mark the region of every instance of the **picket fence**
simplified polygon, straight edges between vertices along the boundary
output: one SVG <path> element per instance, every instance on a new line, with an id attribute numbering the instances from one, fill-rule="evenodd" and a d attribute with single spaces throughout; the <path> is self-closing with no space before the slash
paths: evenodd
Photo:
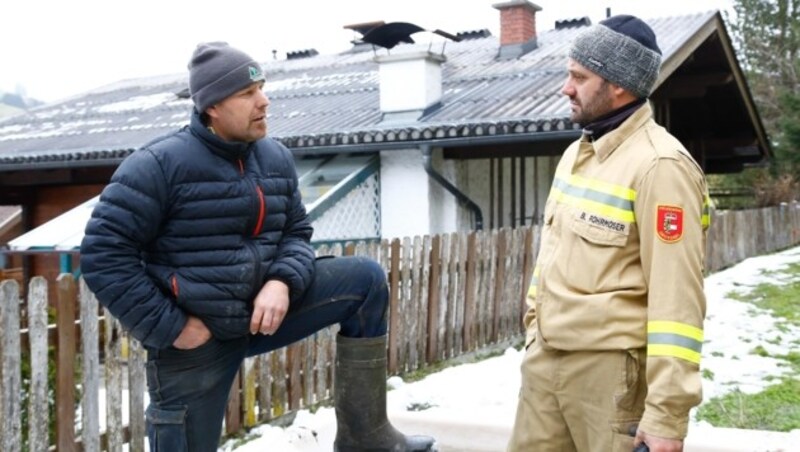
<path id="1" fill-rule="evenodd" d="M 117 321 L 101 308 L 82 280 L 77 281 L 68 273 L 58 277 L 54 304 L 58 307 L 55 325 L 48 325 L 48 282 L 42 277 L 31 278 L 26 300 L 20 300 L 18 283 L 12 279 L 0 283 L 0 354 L 2 393 L 0 400 L 0 450 L 5 451 L 121 451 L 125 444 L 131 452 L 144 452 L 145 353 L 140 344 L 126 334 Z M 390 374 L 403 374 L 498 343 L 510 342 L 521 336 L 526 293 L 532 271 L 533 227 L 444 235 L 319 248 L 318 255 L 366 255 L 381 263 L 387 272 L 390 294 L 388 362 Z M 232 389 L 225 419 L 225 433 L 232 434 L 291 412 L 328 403 L 332 396 L 335 325 L 290 346 L 244 361 Z M 47 377 L 51 366 L 48 356 L 49 347 L 55 349 L 55 384 Z M 54 419 L 49 419 L 48 398 L 54 398 Z M 22 366 L 30 370 L 23 389 Z M 50 436 L 48 426 L 54 422 L 55 432 Z"/>
<path id="2" fill-rule="evenodd" d="M 131 452 L 144 452 L 145 353 L 140 344 L 127 336 L 116 321 L 104 311 L 84 284 L 68 274 L 59 276 L 52 304 L 46 279 L 32 277 L 25 300 L 20 299 L 18 283 L 12 279 L 0 282 L 0 451 L 121 451 L 125 444 Z M 320 248 L 318 254 L 371 256 L 386 269 L 390 290 L 389 373 L 402 375 L 491 345 L 519 340 L 522 334 L 521 317 L 525 310 L 524 297 L 530 279 L 538 227 L 452 234 Z M 331 327 L 289 347 L 245 360 L 232 389 L 225 419 L 225 432 L 231 435 L 302 408 L 309 408 L 330 402 L 335 354 L 334 337 L 338 327 Z M 720 270 L 747 258 L 800 244 L 800 204 L 795 203 L 769 208 L 713 213 L 705 264 L 707 272 Z M 50 305 L 57 306 L 54 325 L 47 321 Z M 47 433 L 50 424 L 56 426 L 53 434 Z M 54 352 L 54 367 L 47 354 Z M 22 368 L 29 369 L 23 382 Z M 47 409 L 54 404 L 53 418 Z"/>

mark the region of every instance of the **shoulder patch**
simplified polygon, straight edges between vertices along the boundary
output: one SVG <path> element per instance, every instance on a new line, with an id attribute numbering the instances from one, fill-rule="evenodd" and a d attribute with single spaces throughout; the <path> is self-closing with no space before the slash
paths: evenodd
<path id="1" fill-rule="evenodd" d="M 683 228 L 683 209 L 680 207 L 665 205 L 657 205 L 656 231 L 659 238 L 663 241 L 669 243 L 673 243 L 678 241 L 682 238 Z"/>

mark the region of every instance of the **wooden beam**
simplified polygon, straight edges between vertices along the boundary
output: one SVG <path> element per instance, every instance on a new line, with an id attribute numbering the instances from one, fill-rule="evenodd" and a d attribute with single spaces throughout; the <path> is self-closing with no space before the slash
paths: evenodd
<path id="1" fill-rule="evenodd" d="M 659 97 L 671 99 L 694 98 L 701 98 L 705 96 L 709 87 L 722 86 L 732 83 L 734 80 L 733 74 L 729 72 L 719 72 L 717 73 L 707 73 L 688 75 L 677 75 L 666 82 L 659 92 Z"/>

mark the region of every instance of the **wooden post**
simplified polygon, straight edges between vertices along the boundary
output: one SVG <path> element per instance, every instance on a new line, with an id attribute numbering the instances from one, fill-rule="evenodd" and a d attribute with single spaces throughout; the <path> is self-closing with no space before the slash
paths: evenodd
<path id="1" fill-rule="evenodd" d="M 497 342 L 500 332 L 500 322 L 502 310 L 502 297 L 505 283 L 506 257 L 506 230 L 500 230 L 496 237 L 496 246 L 497 250 L 496 263 L 496 276 L 494 288 L 492 316 L 493 316 L 492 342 Z"/>
<path id="2" fill-rule="evenodd" d="M 230 389 L 229 398 L 226 408 L 225 417 L 226 434 L 232 434 L 240 431 L 242 427 L 241 400 L 242 370 L 241 366 L 235 377 Z"/>
<path id="3" fill-rule="evenodd" d="M 272 374 L 275 386 L 272 401 L 272 409 L 274 417 L 278 417 L 286 413 L 288 401 L 287 374 L 287 348 L 285 347 L 272 352 Z"/>
<path id="4" fill-rule="evenodd" d="M 99 360 L 98 303 L 95 297 L 89 290 L 84 281 L 80 282 L 80 305 L 82 372 L 83 390 L 81 395 L 83 409 L 81 419 L 82 427 L 81 439 L 85 451 L 90 452 L 100 451 L 99 402 L 100 374 Z"/>
<path id="5" fill-rule="evenodd" d="M 105 327 L 105 342 L 104 346 L 105 366 L 106 410 L 106 434 L 108 450 L 121 452 L 124 440 L 124 436 L 122 416 L 122 343 L 124 334 L 118 320 L 113 317 L 108 310 L 104 309 Z"/>
<path id="6" fill-rule="evenodd" d="M 57 327 L 58 335 L 56 373 L 57 377 L 56 390 L 56 446 L 58 450 L 65 451 L 75 449 L 75 382 L 74 375 L 75 371 L 76 335 L 75 327 L 77 292 L 74 277 L 70 274 L 61 274 L 57 280 Z"/>
<path id="7" fill-rule="evenodd" d="M 14 280 L 0 281 L 0 336 L 0 349 L 2 370 L 2 394 L 0 394 L 0 415 L 2 430 L 0 434 L 0 447 L 3 451 L 14 452 L 20 451 L 22 439 L 21 434 L 21 402 L 20 398 L 21 386 L 20 310 L 19 284 Z"/>
<path id="8" fill-rule="evenodd" d="M 300 408 L 300 402 L 302 394 L 301 365 L 302 357 L 302 341 L 288 346 L 287 350 L 289 385 L 289 410 L 296 410 Z"/>
<path id="9" fill-rule="evenodd" d="M 431 238 L 430 263 L 430 274 L 428 296 L 428 309 L 427 334 L 428 338 L 427 345 L 427 364 L 435 363 L 439 358 L 438 343 L 438 335 L 440 292 L 441 263 L 440 256 L 441 238 L 438 234 Z"/>
<path id="10" fill-rule="evenodd" d="M 395 374 L 398 369 L 398 356 L 399 346 L 398 341 L 399 320 L 399 302 L 400 296 L 399 273 L 400 251 L 400 239 L 394 239 L 391 244 L 391 249 L 389 277 L 389 295 L 390 293 L 389 308 L 388 361 L 388 369 L 390 374 Z"/>
<path id="11" fill-rule="evenodd" d="M 522 287 L 520 299 L 520 319 L 522 319 L 527 309 L 527 293 L 531 283 L 534 264 L 533 248 L 534 246 L 534 227 L 533 226 L 525 228 L 525 233 L 523 257 L 523 274 Z M 523 324 L 520 320 L 519 324 L 521 333 L 525 333 Z"/>
<path id="12" fill-rule="evenodd" d="M 28 405 L 28 447 L 31 452 L 37 452 L 48 451 L 49 445 L 48 375 L 49 368 L 48 349 L 48 319 L 47 315 L 48 299 L 48 282 L 42 277 L 38 276 L 30 279 L 28 295 L 28 335 L 31 360 L 31 378 Z"/>
<path id="13" fill-rule="evenodd" d="M 476 234 L 473 230 L 467 237 L 467 248 L 466 257 L 464 265 L 466 278 L 465 285 L 464 314 L 464 325 L 463 348 L 466 351 L 474 349 L 475 315 L 475 293 L 474 295 L 476 274 L 475 270 L 476 266 Z"/>
<path id="14" fill-rule="evenodd" d="M 146 431 L 145 427 L 144 394 L 147 389 L 146 384 L 145 365 L 146 367 L 146 353 L 141 343 L 137 340 L 129 336 L 129 347 L 128 364 L 129 380 L 128 384 L 129 390 L 129 429 L 130 433 L 129 448 L 129 452 L 145 452 L 145 445 Z"/>
<path id="15" fill-rule="evenodd" d="M 255 412 L 256 404 L 256 367 L 255 362 L 256 358 L 246 358 L 243 364 L 242 369 L 244 373 L 242 397 L 242 407 L 244 414 L 243 425 L 247 428 L 255 426 L 257 421 Z"/>

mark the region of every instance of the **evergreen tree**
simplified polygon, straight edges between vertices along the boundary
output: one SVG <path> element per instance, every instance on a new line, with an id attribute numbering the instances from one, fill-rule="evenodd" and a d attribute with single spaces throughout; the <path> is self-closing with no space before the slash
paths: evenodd
<path id="1" fill-rule="evenodd" d="M 732 39 L 766 130 L 771 140 L 774 156 L 768 174 L 746 174 L 738 177 L 739 181 L 748 181 L 755 186 L 756 192 L 764 195 L 758 204 L 764 205 L 798 198 L 798 185 L 796 181 L 800 180 L 800 0 L 733 0 L 733 14 L 726 15 Z"/>

